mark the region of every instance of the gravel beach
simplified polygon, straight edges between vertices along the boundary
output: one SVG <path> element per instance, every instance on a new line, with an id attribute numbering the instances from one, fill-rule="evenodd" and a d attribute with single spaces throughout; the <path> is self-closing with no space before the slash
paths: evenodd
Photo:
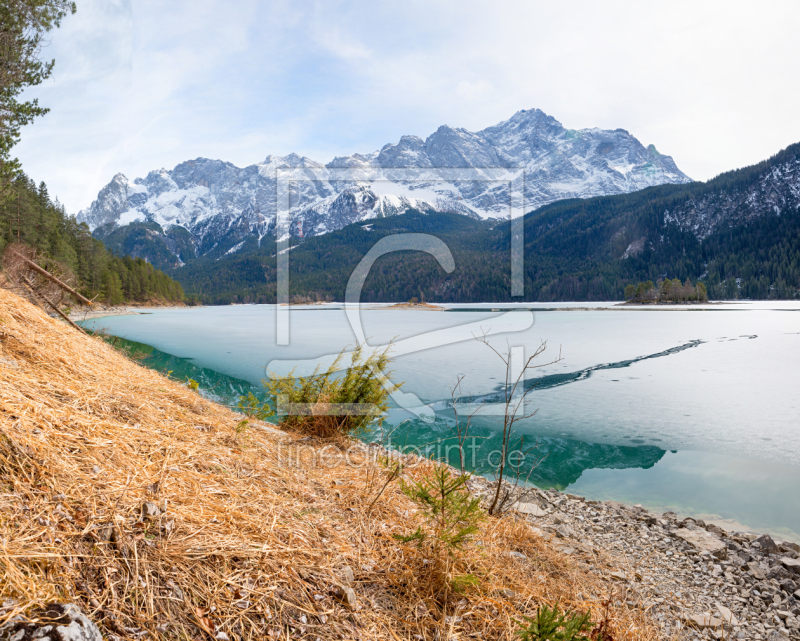
<path id="1" fill-rule="evenodd" d="M 658 621 L 666 639 L 739 639 L 776 641 L 800 638 L 800 544 L 774 540 L 768 535 L 725 531 L 715 525 L 689 518 L 679 519 L 675 513 L 653 514 L 638 506 L 627 506 L 614 502 L 599 502 L 556 491 L 528 490 L 514 508 L 532 527 L 564 552 L 573 556 L 585 571 L 607 577 L 610 597 L 645 609 Z M 484 478 L 475 476 L 468 483 L 473 494 L 488 498 L 496 485 Z"/>

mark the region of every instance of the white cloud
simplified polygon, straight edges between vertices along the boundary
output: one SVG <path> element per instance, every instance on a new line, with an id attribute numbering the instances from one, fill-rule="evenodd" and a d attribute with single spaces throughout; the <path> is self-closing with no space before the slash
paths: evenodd
<path id="1" fill-rule="evenodd" d="M 459 81 L 455 88 L 456 94 L 463 99 L 473 100 L 485 98 L 491 95 L 495 90 L 493 85 L 488 81 L 484 79 L 479 79 L 471 82 L 464 80 Z"/>
<path id="2" fill-rule="evenodd" d="M 348 60 L 356 60 L 370 57 L 371 51 L 361 43 L 355 40 L 342 35 L 338 27 L 316 23 L 314 33 L 314 40 L 320 47 L 336 57 Z"/>
<path id="3" fill-rule="evenodd" d="M 793 80 L 800 61 L 794 30 L 800 16 L 798 3 L 705 2 L 640 3 L 617 0 L 559 2 L 445 0 L 435 3 L 412 0 L 403 3 L 337 2 L 179 1 L 79 0 L 78 12 L 54 34 L 49 51 L 57 60 L 54 78 L 32 91 L 52 112 L 24 131 L 18 154 L 31 178 L 45 181 L 73 212 L 87 205 L 118 170 L 132 178 L 198 156 L 219 158 L 243 165 L 293 151 L 325 162 L 335 155 L 372 151 L 406 133 L 425 137 L 442 124 L 478 130 L 504 119 L 523 108 L 539 107 L 569 127 L 621 127 L 673 157 L 685 173 L 700 179 L 763 159 L 800 138 L 800 120 L 795 115 L 800 88 Z"/>

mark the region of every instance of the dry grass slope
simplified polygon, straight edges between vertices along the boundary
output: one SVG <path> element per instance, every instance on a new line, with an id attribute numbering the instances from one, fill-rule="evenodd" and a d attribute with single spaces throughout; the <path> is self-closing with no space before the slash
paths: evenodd
<path id="1" fill-rule="evenodd" d="M 426 567 L 412 546 L 398 545 L 391 534 L 409 532 L 416 520 L 413 506 L 393 483 L 367 513 L 380 484 L 380 471 L 363 456 L 348 464 L 329 447 L 328 466 L 314 464 L 315 444 L 305 441 L 307 457 L 288 456 L 300 438 L 261 426 L 240 429 L 241 415 L 207 401 L 183 385 L 135 364 L 100 341 L 83 335 L 6 290 L 0 291 L 0 623 L 50 601 L 75 602 L 100 625 L 106 638 L 213 639 L 222 631 L 231 639 L 513 639 L 520 615 L 531 614 L 542 601 L 591 611 L 598 621 L 609 585 L 583 571 L 578 559 L 561 555 L 514 517 L 486 520 L 478 537 L 457 564 L 460 572 L 481 576 L 480 585 L 441 604 L 426 594 L 419 579 Z M 610 610 L 615 639 L 655 639 L 656 631 L 643 615 L 621 604 Z M 420 474 L 428 463 L 420 460 L 406 469 L 408 474 Z M 347 583 L 355 594 L 355 602 L 347 604 Z"/>

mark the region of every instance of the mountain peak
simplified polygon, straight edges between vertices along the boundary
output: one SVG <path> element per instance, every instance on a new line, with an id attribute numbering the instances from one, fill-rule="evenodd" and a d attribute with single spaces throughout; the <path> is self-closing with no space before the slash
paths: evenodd
<path id="1" fill-rule="evenodd" d="M 374 152 L 335 157 L 327 166 L 342 168 L 523 168 L 527 173 L 525 189 L 526 212 L 557 200 L 626 193 L 654 185 L 689 182 L 670 157 L 645 147 L 625 130 L 567 130 L 553 117 L 536 108 L 517 111 L 510 119 L 478 132 L 443 124 L 426 138 L 408 134 Z M 178 226 L 189 232 L 200 255 L 241 249 L 248 237 L 275 233 L 277 212 L 276 171 L 281 168 L 323 168 L 322 164 L 293 152 L 284 156 L 268 155 L 263 162 L 242 169 L 226 161 L 201 158 L 179 164 L 172 171 L 162 168 L 132 182 L 118 173 L 89 207 L 78 215 L 94 230 L 111 222 L 120 227 L 143 220 L 158 223 L 165 233 Z M 293 233 L 308 235 L 323 234 L 359 220 L 400 213 L 413 206 L 488 218 L 507 216 L 511 186 L 488 181 L 410 184 L 400 178 L 371 185 L 354 180 L 338 183 L 298 182 L 293 202 Z"/>
<path id="2" fill-rule="evenodd" d="M 302 155 L 292 152 L 284 156 L 268 155 L 261 165 L 277 168 L 292 168 L 315 167 L 321 167 L 321 164 Z"/>

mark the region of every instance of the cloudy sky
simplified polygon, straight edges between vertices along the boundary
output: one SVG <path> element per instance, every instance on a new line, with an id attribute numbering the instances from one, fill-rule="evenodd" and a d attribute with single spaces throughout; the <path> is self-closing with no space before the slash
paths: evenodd
<path id="1" fill-rule="evenodd" d="M 295 152 L 325 163 L 336 155 L 370 152 L 409 133 L 425 138 L 441 124 L 478 130 L 506 119 L 520 109 L 538 107 L 570 128 L 622 128 L 674 158 L 681 170 L 702 181 L 726 170 L 754 163 L 800 140 L 800 50 L 796 30 L 800 20 L 800 3 L 795 1 L 645 2 L 450 0 L 353 1 L 181 0 L 78 0 L 78 14 L 67 18 L 45 52 L 56 59 L 54 76 L 28 93 L 53 110 L 26 130 L 16 152 L 32 179 L 45 181 L 73 214 L 89 204 L 117 171 L 131 178 L 199 156 L 224 159 L 242 167 L 262 160 L 268 155 Z"/>

